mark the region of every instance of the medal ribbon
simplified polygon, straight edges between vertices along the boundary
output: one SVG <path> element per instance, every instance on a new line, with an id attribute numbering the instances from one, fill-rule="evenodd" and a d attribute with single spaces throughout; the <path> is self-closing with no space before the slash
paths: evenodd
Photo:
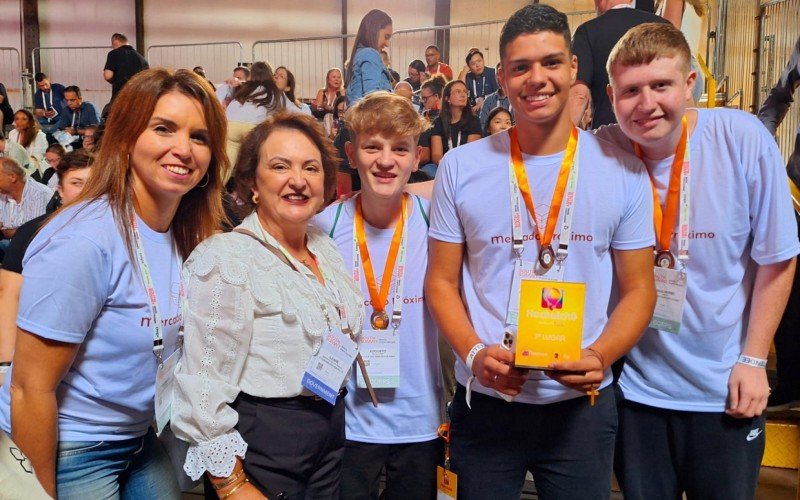
<path id="1" fill-rule="evenodd" d="M 682 120 L 682 132 L 671 167 L 671 172 L 667 195 L 666 212 L 662 208 L 662 203 L 656 187 L 652 172 L 648 169 L 653 194 L 654 216 L 654 226 L 657 238 L 658 238 L 658 251 L 670 251 L 673 230 L 680 211 L 679 230 L 678 235 L 679 245 L 678 260 L 688 260 L 688 248 L 690 192 L 689 187 L 690 165 L 690 153 L 687 119 L 685 115 Z M 634 144 L 635 152 L 640 159 L 645 158 L 639 144 Z"/>
<path id="2" fill-rule="evenodd" d="M 512 181 L 521 194 L 527 209 L 530 215 L 539 240 L 539 247 L 544 248 L 551 244 L 567 185 L 568 180 L 573 169 L 574 160 L 578 142 L 578 130 L 573 125 L 554 191 L 545 229 L 543 233 L 537 222 L 532 194 L 529 187 L 527 175 L 518 138 L 516 127 L 512 127 L 509 131 L 511 150 L 511 157 L 514 174 Z M 521 226 L 521 221 L 517 215 L 519 210 L 515 210 L 514 221 L 515 230 Z M 569 201 L 570 207 L 574 202 L 574 196 Z M 518 252 L 521 253 L 521 240 Z M 518 244 L 515 237 L 514 245 Z"/>
<path id="3" fill-rule="evenodd" d="M 138 222 L 136 216 L 132 216 L 131 222 L 135 251 L 142 280 L 144 285 L 151 310 L 154 334 L 153 351 L 157 359 L 159 366 L 163 363 L 163 338 L 164 328 L 159 308 L 155 288 L 149 268 L 138 228 Z M 180 281 L 179 296 L 181 320 L 177 342 L 177 350 L 182 346 L 184 323 L 188 308 L 184 282 L 181 276 Z M 173 238 L 173 249 L 178 265 L 179 273 L 182 266 L 177 247 Z"/>
<path id="4" fill-rule="evenodd" d="M 366 240 L 361 197 L 356 200 L 356 208 L 354 220 L 354 228 L 355 238 L 360 259 L 364 272 L 364 277 L 367 284 L 372 305 L 375 311 L 385 311 L 391 283 L 391 279 L 401 244 L 404 238 L 407 214 L 407 199 L 404 195 L 401 204 L 401 216 L 395 227 L 388 255 L 385 263 L 380 292 L 378 290 Z M 398 279 L 401 279 L 404 269 L 398 269 Z M 358 276 L 357 266 L 354 270 L 354 279 Z"/>

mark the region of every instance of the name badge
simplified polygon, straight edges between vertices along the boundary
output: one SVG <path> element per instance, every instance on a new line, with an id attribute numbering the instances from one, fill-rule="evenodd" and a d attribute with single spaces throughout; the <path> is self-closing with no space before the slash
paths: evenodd
<path id="1" fill-rule="evenodd" d="M 458 479 L 456 474 L 449 470 L 447 470 L 440 466 L 437 466 L 437 500 L 456 500 L 457 496 L 457 483 Z"/>
<path id="2" fill-rule="evenodd" d="M 586 287 L 584 283 L 561 282 L 527 279 L 522 279 L 520 290 L 520 318 L 515 345 L 515 366 L 523 368 L 533 368 L 544 369 L 550 364 L 555 362 L 580 360 L 581 352 Z"/>
<path id="3" fill-rule="evenodd" d="M 556 264 L 548 270 L 541 267 L 538 262 L 518 260 L 515 264 L 506 322 L 509 325 L 519 325 L 519 317 L 521 286 L 522 280 L 557 281 L 563 281 L 563 266 Z"/>
<path id="4" fill-rule="evenodd" d="M 302 380 L 302 386 L 334 406 L 340 389 L 358 353 L 358 345 L 347 335 L 338 330 L 327 331 L 323 339 L 319 351 L 310 359 Z"/>
<path id="5" fill-rule="evenodd" d="M 157 434 L 160 435 L 170 420 L 173 400 L 175 380 L 175 373 L 177 365 L 182 353 L 182 347 L 172 353 L 158 368 L 156 378 L 155 407 Z"/>
<path id="6" fill-rule="evenodd" d="M 657 296 L 657 300 L 653 316 L 649 327 L 677 334 L 680 329 L 683 308 L 687 291 L 687 280 L 685 272 L 674 269 L 655 267 L 654 274 Z"/>
<path id="7" fill-rule="evenodd" d="M 399 334 L 390 328 L 386 330 L 363 330 L 359 340 L 359 347 L 373 388 L 398 388 L 400 383 L 399 348 Z M 357 381 L 357 387 L 362 389 L 367 387 L 362 375 L 358 372 Z"/>

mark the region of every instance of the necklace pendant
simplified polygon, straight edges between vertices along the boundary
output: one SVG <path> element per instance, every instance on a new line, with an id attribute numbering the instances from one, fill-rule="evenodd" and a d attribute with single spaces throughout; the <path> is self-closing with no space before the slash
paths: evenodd
<path id="1" fill-rule="evenodd" d="M 370 319 L 371 325 L 375 330 L 386 330 L 390 323 L 388 314 L 384 311 L 380 310 L 374 310 L 372 314 Z"/>

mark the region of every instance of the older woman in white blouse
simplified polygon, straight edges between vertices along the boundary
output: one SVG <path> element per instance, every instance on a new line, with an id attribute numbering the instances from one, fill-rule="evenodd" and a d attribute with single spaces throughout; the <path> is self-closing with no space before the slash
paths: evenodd
<path id="1" fill-rule="evenodd" d="M 186 325 L 186 352 L 178 371 L 172 427 L 178 437 L 191 443 L 183 469 L 195 480 L 205 473 L 219 498 L 261 498 L 337 498 L 344 442 L 344 405 L 341 393 L 332 405 L 303 387 L 301 382 L 313 356 L 318 353 L 325 337 L 350 338 L 343 330 L 360 333 L 363 320 L 363 298 L 344 265 L 336 247 L 327 235 L 307 224 L 333 192 L 336 167 L 336 152 L 312 117 L 280 113 L 254 128 L 245 140 L 236 167 L 237 192 L 251 212 L 234 232 L 216 235 L 197 247 L 185 264 L 185 280 L 188 284 L 189 316 Z"/>

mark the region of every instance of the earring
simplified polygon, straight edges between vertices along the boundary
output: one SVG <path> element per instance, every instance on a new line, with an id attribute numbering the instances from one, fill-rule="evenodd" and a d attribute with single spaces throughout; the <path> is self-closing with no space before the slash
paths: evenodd
<path id="1" fill-rule="evenodd" d="M 205 182 L 201 184 L 199 184 L 195 187 L 203 188 L 207 186 L 209 184 L 210 180 L 210 175 L 208 171 L 207 171 L 205 175 Z"/>
<path id="2" fill-rule="evenodd" d="M 258 193 L 253 193 L 251 200 L 254 205 L 258 205 L 259 203 L 259 197 Z"/>

